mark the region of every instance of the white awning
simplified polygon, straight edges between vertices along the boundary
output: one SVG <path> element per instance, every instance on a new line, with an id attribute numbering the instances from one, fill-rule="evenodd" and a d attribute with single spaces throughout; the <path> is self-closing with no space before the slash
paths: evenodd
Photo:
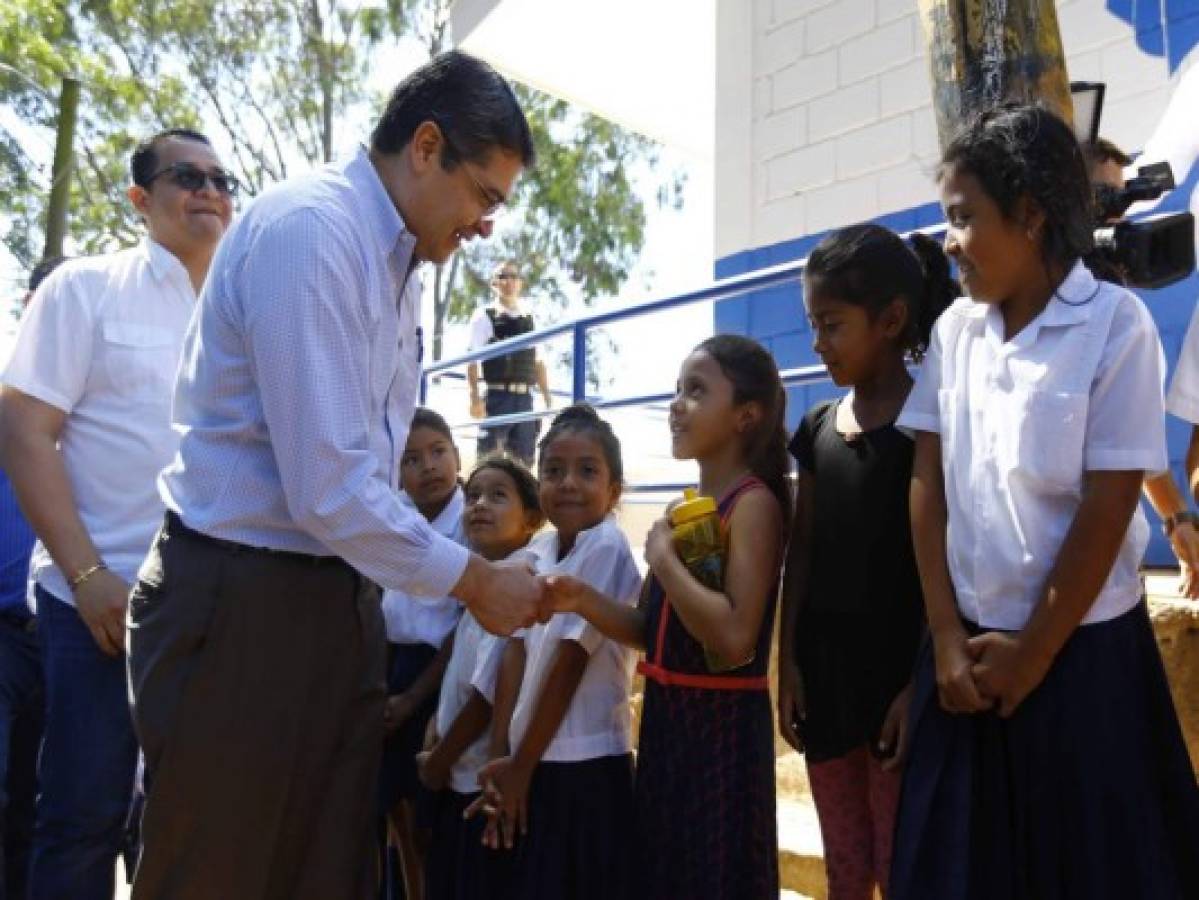
<path id="1" fill-rule="evenodd" d="M 484 59 L 511 78 L 567 100 L 609 120 L 708 162 L 713 158 L 715 110 L 715 0 L 456 0 L 450 14 L 454 45 Z"/>

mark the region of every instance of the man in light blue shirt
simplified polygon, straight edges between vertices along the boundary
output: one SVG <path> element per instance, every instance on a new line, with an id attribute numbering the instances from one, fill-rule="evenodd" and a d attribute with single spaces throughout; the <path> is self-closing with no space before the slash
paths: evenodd
<path id="1" fill-rule="evenodd" d="M 159 479 L 168 518 L 141 570 L 130 600 L 130 673 L 135 721 L 148 766 L 143 852 L 134 887 L 134 898 L 359 898 L 373 894 L 372 821 L 383 719 L 383 632 L 377 585 L 426 596 L 455 595 L 490 630 L 504 634 L 537 618 L 542 591 L 528 569 L 490 564 L 438 534 L 398 496 L 398 471 L 419 386 L 419 263 L 444 261 L 466 240 L 490 235 L 492 217 L 534 155 L 529 128 L 509 86 L 487 64 L 457 52 L 442 55 L 398 85 L 366 147 L 347 161 L 278 185 L 257 198 L 230 230 L 219 249 L 185 344 L 173 409 L 181 449 Z"/>

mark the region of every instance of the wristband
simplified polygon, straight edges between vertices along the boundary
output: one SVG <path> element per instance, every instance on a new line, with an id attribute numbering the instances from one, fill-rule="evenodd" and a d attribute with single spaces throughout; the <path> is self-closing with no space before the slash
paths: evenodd
<path id="1" fill-rule="evenodd" d="M 102 561 L 99 562 L 77 574 L 69 580 L 69 588 L 74 591 L 99 571 L 107 570 L 108 566 Z"/>
<path id="2" fill-rule="evenodd" d="M 1171 536 L 1178 525 L 1185 523 L 1189 523 L 1194 527 L 1199 521 L 1195 513 L 1185 510 L 1166 518 L 1163 522 L 1163 529 L 1167 537 Z"/>

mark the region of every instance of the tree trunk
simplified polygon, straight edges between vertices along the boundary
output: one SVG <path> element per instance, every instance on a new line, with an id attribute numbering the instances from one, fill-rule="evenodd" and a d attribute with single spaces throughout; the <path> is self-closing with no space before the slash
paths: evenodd
<path id="1" fill-rule="evenodd" d="M 327 163 L 333 160 L 333 106 L 334 78 L 332 70 L 331 49 L 331 41 L 326 39 L 324 32 L 324 21 L 319 4 L 321 0 L 310 0 L 310 14 L 313 30 L 311 38 L 313 47 L 318 63 L 318 76 L 321 94 L 321 139 L 322 161 Z"/>
<path id="2" fill-rule="evenodd" d="M 437 266 L 435 270 L 434 293 L 434 312 L 433 357 L 434 361 L 442 359 L 444 331 L 461 257 L 454 254 L 447 274 L 444 265 Z"/>
<path id="3" fill-rule="evenodd" d="M 928 51 L 933 98 L 940 142 L 943 149 L 964 121 L 975 113 L 1004 101 L 1042 102 L 1068 123 L 1073 121 L 1073 108 L 1056 11 L 1053 0 L 918 0 Z"/>

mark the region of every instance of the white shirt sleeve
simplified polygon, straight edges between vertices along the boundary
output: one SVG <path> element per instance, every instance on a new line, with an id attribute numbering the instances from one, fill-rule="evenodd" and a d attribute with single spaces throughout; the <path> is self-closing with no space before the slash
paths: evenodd
<path id="1" fill-rule="evenodd" d="M 939 390 L 942 383 L 943 342 L 948 316 L 953 314 L 950 310 L 946 310 L 935 325 L 914 385 L 896 422 L 896 427 L 906 432 L 922 431 L 939 434 L 942 429 L 940 418 Z"/>
<path id="2" fill-rule="evenodd" d="M 611 530 L 606 529 L 584 548 L 585 552 L 571 569 L 573 575 L 616 602 L 631 606 L 636 604 L 641 584 L 641 578 L 626 540 L 614 525 Z M 580 644 L 589 655 L 594 654 L 606 637 L 578 614 L 558 614 L 550 625 L 552 636 L 560 640 L 573 640 Z"/>
<path id="3" fill-rule="evenodd" d="M 1166 408 L 1168 412 L 1193 424 L 1199 424 L 1199 304 L 1197 304 L 1188 327 L 1166 401 Z"/>
<path id="4" fill-rule="evenodd" d="M 65 413 L 70 413 L 84 394 L 90 372 L 96 321 L 95 303 L 74 290 L 78 275 L 68 266 L 63 266 L 49 276 L 38 289 L 24 313 L 12 353 L 1 379 L 4 383 Z"/>
<path id="5" fill-rule="evenodd" d="M 473 315 L 469 324 L 469 335 L 467 351 L 471 351 L 487 345 L 493 339 L 494 331 L 491 321 L 486 312 L 486 308 L 480 307 Z"/>
<path id="6" fill-rule="evenodd" d="M 1166 161 L 1170 164 L 1176 184 L 1182 185 L 1187 181 L 1190 170 L 1199 157 L 1199 130 L 1195 126 L 1195 110 L 1199 108 L 1199 64 L 1192 64 L 1182 75 L 1171 95 L 1169 103 L 1154 132 L 1144 146 L 1144 151 L 1128 171 L 1130 177 L 1141 167 L 1151 163 Z M 1161 199 L 1132 205 L 1128 213 L 1132 215 L 1154 208 L 1160 203 Z"/>
<path id="7" fill-rule="evenodd" d="M 1168 467 L 1162 392 L 1162 355 L 1157 330 L 1147 309 L 1135 295 L 1125 294 L 1113 316 L 1107 342 L 1100 360 L 1091 392 L 1087 422 L 1084 466 L 1089 470 L 1136 470 L 1158 472 Z"/>
<path id="8" fill-rule="evenodd" d="M 488 634 L 479 642 L 476 661 L 470 680 L 471 686 L 493 706 L 500 663 L 507 645 L 507 639 Z"/>

